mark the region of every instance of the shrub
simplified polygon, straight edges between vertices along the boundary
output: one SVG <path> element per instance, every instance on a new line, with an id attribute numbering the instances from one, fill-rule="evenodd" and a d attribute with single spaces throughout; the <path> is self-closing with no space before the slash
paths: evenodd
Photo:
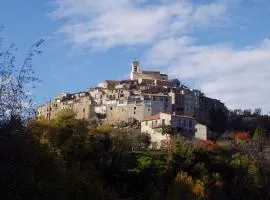
<path id="1" fill-rule="evenodd" d="M 241 132 L 239 132 L 235 133 L 235 140 L 240 141 L 244 141 L 249 139 L 250 137 L 249 132 L 243 131 Z"/>
<path id="2" fill-rule="evenodd" d="M 199 144 L 204 148 L 206 148 L 208 150 L 219 151 L 220 149 L 219 145 L 215 142 L 210 140 L 200 140 Z"/>
<path id="3" fill-rule="evenodd" d="M 186 172 L 181 171 L 181 172 L 178 173 L 174 181 L 171 196 L 172 194 L 172 199 L 206 199 L 207 197 L 207 193 L 204 181 L 199 179 L 195 180 Z"/>

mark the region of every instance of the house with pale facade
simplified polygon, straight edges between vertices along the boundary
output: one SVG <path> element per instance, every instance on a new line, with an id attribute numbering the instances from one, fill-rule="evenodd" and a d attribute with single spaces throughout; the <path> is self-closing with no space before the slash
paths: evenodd
<path id="1" fill-rule="evenodd" d="M 195 118 L 187 116 L 171 114 L 167 113 L 158 113 L 142 121 L 141 122 L 141 132 L 150 134 L 151 138 L 151 143 L 150 148 L 157 149 L 161 148 L 165 148 L 168 144 L 172 136 L 178 138 L 176 137 L 184 136 L 191 139 L 194 137 L 195 127 L 196 122 Z"/>
<path id="2" fill-rule="evenodd" d="M 198 139 L 203 140 L 207 140 L 211 139 L 212 135 L 213 137 L 213 132 L 210 130 L 209 129 L 206 125 L 199 123 L 198 122 L 195 126 L 195 138 Z"/>

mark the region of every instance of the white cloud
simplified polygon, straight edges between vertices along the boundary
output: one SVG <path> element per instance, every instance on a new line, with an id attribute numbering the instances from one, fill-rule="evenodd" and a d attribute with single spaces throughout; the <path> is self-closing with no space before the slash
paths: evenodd
<path id="1" fill-rule="evenodd" d="M 52 19 L 62 21 L 63 25 L 59 28 L 58 32 L 67 36 L 68 41 L 75 45 L 85 48 L 89 48 L 95 50 L 104 50 L 118 46 L 123 46 L 128 47 L 136 45 L 149 45 L 151 48 L 146 55 L 147 60 L 157 68 L 161 68 L 168 67 L 168 71 L 171 75 L 176 76 L 183 80 L 189 80 L 197 85 L 209 96 L 220 99 L 232 108 L 237 108 L 256 107 L 261 106 L 265 112 L 270 110 L 270 106 L 267 99 L 270 98 L 270 43 L 268 39 L 259 44 L 242 48 L 236 48 L 231 44 L 226 43 L 208 44 L 200 44 L 195 37 L 190 35 L 200 29 L 211 30 L 222 27 L 230 22 L 230 15 L 235 3 L 242 0 L 222 0 L 200 1 L 205 3 L 198 3 L 198 1 L 184 0 L 159 0 L 155 1 L 145 0 L 55 0 L 54 3 L 56 8 L 53 12 L 49 14 Z"/>
<path id="2" fill-rule="evenodd" d="M 270 96 L 270 43 L 268 39 L 259 44 L 239 49 L 234 48 L 233 46 L 228 44 L 202 45 L 196 44 L 196 41 L 189 37 L 182 37 L 178 38 L 172 38 L 163 40 L 154 45 L 147 55 L 150 63 L 158 67 L 168 66 L 168 73 L 183 80 L 192 80 L 197 85 L 199 85 L 203 92 L 212 97 L 220 99 L 224 102 L 231 108 L 251 108 L 262 107 L 265 112 L 270 110 L 269 100 Z"/>
<path id="3" fill-rule="evenodd" d="M 146 44 L 150 44 L 159 39 L 186 33 L 199 27 L 214 25 L 219 19 L 223 19 L 229 4 L 228 1 L 218 1 L 206 4 L 194 4 L 192 1 L 182 0 L 155 1 L 159 3 L 150 3 L 150 0 L 121 0 L 113 1 L 101 0 L 97 1 L 89 0 L 54 0 L 57 7 L 50 15 L 52 19 L 60 19 L 64 20 L 64 25 L 57 31 L 67 35 L 69 41 L 73 43 L 91 47 L 95 49 L 105 49 L 120 45 Z"/>

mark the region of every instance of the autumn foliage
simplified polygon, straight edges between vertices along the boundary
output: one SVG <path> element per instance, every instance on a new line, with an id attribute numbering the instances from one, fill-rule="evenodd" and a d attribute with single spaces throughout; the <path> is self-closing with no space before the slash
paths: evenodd
<path id="1" fill-rule="evenodd" d="M 210 140 L 200 140 L 199 144 L 204 147 L 210 149 L 210 150 L 219 151 L 220 149 L 219 145 L 215 142 Z"/>
<path id="2" fill-rule="evenodd" d="M 235 133 L 235 139 L 238 140 L 242 141 L 246 140 L 250 138 L 250 136 L 249 132 L 243 131 L 241 132 L 239 132 Z"/>

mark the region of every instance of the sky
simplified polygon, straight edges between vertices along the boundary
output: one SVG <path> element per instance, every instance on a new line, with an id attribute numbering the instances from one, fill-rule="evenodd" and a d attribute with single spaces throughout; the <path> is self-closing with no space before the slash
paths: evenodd
<path id="1" fill-rule="evenodd" d="M 192 88 L 201 90 L 207 96 L 221 100 L 229 109 L 262 108 L 264 113 L 270 112 L 270 28 L 269 24 L 270 16 L 270 0 L 122 0 L 50 0 L 46 1 L 28 0 L 0 0 L 0 25 L 4 25 L 4 30 L 0 34 L 5 38 L 5 45 L 15 43 L 18 49 L 16 62 L 20 66 L 29 48 L 33 43 L 41 38 L 45 39 L 42 49 L 43 53 L 34 58 L 33 65 L 37 77 L 42 81 L 32 93 L 34 100 L 39 104 L 44 102 L 62 92 L 78 92 L 97 85 L 101 81 L 107 79 L 127 79 L 131 68 L 131 62 L 135 58 L 140 61 L 141 67 L 148 70 L 159 70 L 173 78 L 177 78 L 184 84 Z"/>

